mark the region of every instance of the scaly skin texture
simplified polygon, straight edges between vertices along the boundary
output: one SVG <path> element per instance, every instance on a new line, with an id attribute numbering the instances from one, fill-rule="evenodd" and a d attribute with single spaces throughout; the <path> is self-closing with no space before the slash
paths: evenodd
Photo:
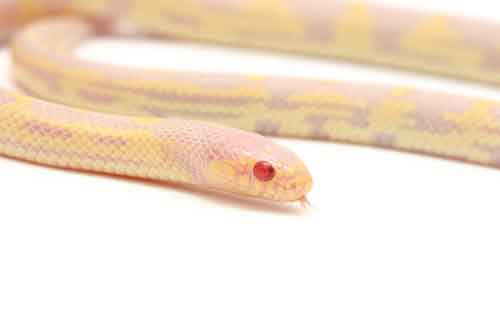
<path id="1" fill-rule="evenodd" d="M 500 167 L 500 103 L 402 87 L 258 76 L 224 75 L 130 69 L 90 62 L 77 58 L 72 52 L 79 43 L 92 36 L 125 26 L 143 34 L 207 41 L 249 47 L 256 47 L 323 56 L 332 56 L 495 83 L 500 83 L 500 48 L 489 39 L 500 32 L 500 24 L 348 1 L 294 0 L 131 0 L 61 1 L 40 0 L 11 3 L 10 12 L 0 6 L 0 14 L 8 24 L 1 30 L 6 37 L 12 29 L 35 17 L 64 12 L 86 18 L 50 18 L 28 26 L 12 40 L 13 74 L 18 86 L 32 95 L 56 102 L 104 112 L 146 117 L 139 121 L 144 128 L 134 128 L 131 133 L 114 133 L 109 126 L 102 129 L 113 137 L 144 136 L 147 145 L 169 147 L 158 134 L 158 127 L 167 127 L 174 146 L 189 140 L 193 154 L 186 156 L 185 149 L 162 154 L 158 151 L 141 158 L 148 164 L 156 165 L 139 170 L 133 167 L 128 172 L 108 170 L 119 161 L 100 161 L 108 166 L 89 167 L 93 162 L 67 166 L 56 157 L 48 159 L 49 152 L 40 150 L 37 161 L 43 163 L 190 183 L 248 195 L 255 195 L 276 200 L 296 200 L 302 198 L 311 188 L 311 179 L 302 162 L 294 155 L 260 137 L 211 125 L 191 125 L 191 120 L 170 120 L 177 117 L 206 120 L 263 134 L 345 141 L 423 153 Z M 70 130 L 79 127 L 78 138 L 95 128 L 87 124 L 67 123 L 56 111 L 49 120 L 37 113 L 38 124 L 22 139 L 32 147 L 39 140 L 53 144 Z M 226 153 L 212 158 L 187 133 L 200 136 L 201 127 L 209 138 L 212 131 L 219 133 L 220 145 Z M 252 168 L 258 160 L 272 161 L 279 171 L 276 179 L 269 183 L 258 182 L 252 175 Z M 93 144 L 102 134 L 91 132 L 95 141 L 75 141 L 73 148 L 79 154 L 98 156 L 95 152 L 105 149 Z M 11 108 L 7 122 L 25 111 L 19 96 L 1 108 Z M 105 116 L 108 124 L 123 122 L 123 117 Z M 166 158 L 167 164 L 151 163 L 153 156 Z M 139 142 L 136 147 L 128 157 L 140 156 Z M 5 153 L 21 158 L 34 159 L 23 152 L 17 154 Z M 237 148 L 227 148 L 229 142 L 238 142 Z M 6 142 L 20 130 L 11 130 Z M 12 100 L 5 92 L 2 99 Z M 125 118 L 127 122 L 136 123 L 132 118 Z M 49 109 L 60 109 L 51 103 Z M 49 136 L 41 138 L 40 131 Z"/>
<path id="2" fill-rule="evenodd" d="M 190 184 L 202 187 L 279 201 L 293 201 L 302 199 L 311 187 L 310 175 L 300 160 L 292 153 L 260 135 L 206 123 L 175 118 L 164 119 L 160 118 L 122 117 L 68 108 L 17 94 L 0 92 L 0 152 L 6 155 L 39 163 L 65 168 L 85 170 L 150 179 Z M 276 176 L 270 182 L 260 182 L 253 176 L 253 166 L 260 161 L 269 161 L 276 169 Z"/>

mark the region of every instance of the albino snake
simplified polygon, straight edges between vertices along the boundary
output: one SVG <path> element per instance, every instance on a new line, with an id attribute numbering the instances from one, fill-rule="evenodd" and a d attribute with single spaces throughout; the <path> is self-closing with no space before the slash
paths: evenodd
<path id="1" fill-rule="evenodd" d="M 0 0 L 0 37 L 11 43 L 14 81 L 19 88 L 33 97 L 6 91 L 0 92 L 0 154 L 52 166 L 180 183 L 277 201 L 303 200 L 312 187 L 312 178 L 303 163 L 296 155 L 261 135 L 243 131 L 254 131 L 267 135 L 323 139 L 372 145 L 439 156 L 500 167 L 500 103 L 402 87 L 275 77 L 209 74 L 131 69 L 94 63 L 77 58 L 72 52 L 80 42 L 97 34 L 118 33 L 124 29 L 156 37 L 172 37 L 354 60 L 460 77 L 500 84 L 500 46 L 490 38 L 500 35 L 500 24 L 350 1 L 293 0 Z M 42 101 L 37 98 L 82 108 L 78 109 Z M 44 17 L 25 27 L 25 23 Z"/>

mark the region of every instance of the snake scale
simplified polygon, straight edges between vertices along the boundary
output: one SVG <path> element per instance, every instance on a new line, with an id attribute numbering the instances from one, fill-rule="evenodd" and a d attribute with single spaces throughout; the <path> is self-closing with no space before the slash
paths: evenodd
<path id="1" fill-rule="evenodd" d="M 320 139 L 377 146 L 438 156 L 491 166 L 500 167 L 500 102 L 398 86 L 251 75 L 225 75 L 123 68 L 79 59 L 73 52 L 82 41 L 97 35 L 134 31 L 147 36 L 182 39 L 345 59 L 463 78 L 494 84 L 500 83 L 500 45 L 490 37 L 500 35 L 500 23 L 392 7 L 357 1 L 283 0 L 0 0 L 0 37 L 11 44 L 14 82 L 23 93 L 0 91 L 0 154 L 51 166 L 189 184 L 204 188 L 278 201 L 303 201 L 312 186 L 312 176 L 298 156 L 261 135 Z"/>

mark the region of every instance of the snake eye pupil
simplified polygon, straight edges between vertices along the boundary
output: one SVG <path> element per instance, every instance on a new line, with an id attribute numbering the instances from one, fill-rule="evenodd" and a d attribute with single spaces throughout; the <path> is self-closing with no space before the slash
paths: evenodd
<path id="1" fill-rule="evenodd" d="M 259 180 L 263 182 L 267 182 L 272 180 L 275 176 L 276 172 L 273 166 L 268 162 L 264 161 L 259 161 L 261 162 L 256 163 L 253 170 L 254 176 Z"/>

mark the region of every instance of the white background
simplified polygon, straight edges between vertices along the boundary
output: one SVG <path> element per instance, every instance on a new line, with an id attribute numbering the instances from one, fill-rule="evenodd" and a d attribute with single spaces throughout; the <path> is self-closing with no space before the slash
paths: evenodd
<path id="1" fill-rule="evenodd" d="M 315 186 L 310 196 L 313 207 L 306 211 L 283 205 L 269 205 L 204 193 L 192 193 L 183 189 L 51 169 L 0 158 L 0 332 L 7 332 L 407 332 L 498 332 L 500 328 L 500 171 L 409 154 L 323 142 L 277 140 L 300 154 L 314 174 Z M 367 67 L 215 48 L 142 41 L 95 41 L 80 49 L 82 57 L 125 65 L 218 71 L 262 73 L 400 83 L 499 98 L 494 89 Z M 447 1 L 401 0 L 392 2 L 500 18 L 500 5 L 495 1 Z M 1 84 L 7 85 L 8 56 L 5 50 L 1 55 Z"/>

